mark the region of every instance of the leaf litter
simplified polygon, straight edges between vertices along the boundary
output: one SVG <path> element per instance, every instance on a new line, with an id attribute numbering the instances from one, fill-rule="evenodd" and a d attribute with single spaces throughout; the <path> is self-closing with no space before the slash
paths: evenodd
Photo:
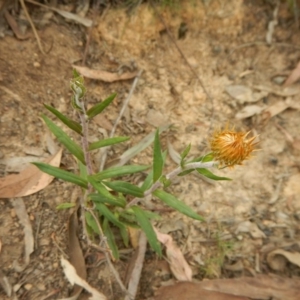
<path id="1" fill-rule="evenodd" d="M 54 177 L 41 172 L 35 165 L 31 165 L 25 169 L 18 174 L 7 175 L 6 177 L 0 179 L 0 198 L 7 198 L 22 197 L 30 195 L 35 193 L 43 189 L 53 181 Z M 45 162 L 53 166 L 59 167 L 62 153 L 62 148 L 55 155 L 48 158 Z"/>

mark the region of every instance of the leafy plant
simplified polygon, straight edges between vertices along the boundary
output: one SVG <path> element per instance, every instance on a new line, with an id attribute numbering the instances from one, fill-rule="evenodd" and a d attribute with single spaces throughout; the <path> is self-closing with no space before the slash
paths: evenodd
<path id="1" fill-rule="evenodd" d="M 64 124 L 76 133 L 81 140 L 81 144 L 76 142 L 62 129 L 46 116 L 42 116 L 45 123 L 58 140 L 74 157 L 78 164 L 79 174 L 70 172 L 42 163 L 33 163 L 42 171 L 65 181 L 70 182 L 82 188 L 83 196 L 80 205 L 84 212 L 85 221 L 84 228 L 88 239 L 93 235 L 100 235 L 101 241 L 105 241 L 115 259 L 119 258 L 118 248 L 115 241 L 116 227 L 126 247 L 129 241 L 128 227 L 139 227 L 144 231 L 150 245 L 157 254 L 161 256 L 161 248 L 151 224 L 151 222 L 157 215 L 145 209 L 139 204 L 141 199 L 150 195 L 160 200 L 168 206 L 198 221 L 202 221 L 203 217 L 199 215 L 190 207 L 170 193 L 165 190 L 171 183 L 176 176 L 183 176 L 195 171 L 213 180 L 229 180 L 229 178 L 217 176 L 207 169 L 218 165 L 231 167 L 235 164 L 240 164 L 244 159 L 248 158 L 253 149 L 253 138 L 247 141 L 245 133 L 237 133 L 227 128 L 223 131 L 217 131 L 211 141 L 212 153 L 192 160 L 187 159 L 191 148 L 191 144 L 182 152 L 180 165 L 168 174 L 164 174 L 164 164 L 166 157 L 166 152 L 162 152 L 158 129 L 155 133 L 153 151 L 152 166 L 138 165 L 128 165 L 108 168 L 99 172 L 94 172 L 90 152 L 96 149 L 113 145 L 127 141 L 130 137 L 114 137 L 103 139 L 93 143 L 88 143 L 88 127 L 89 121 L 102 112 L 113 102 L 117 94 L 113 94 L 87 111 L 84 100 L 86 92 L 83 77 L 74 70 L 70 86 L 73 92 L 72 105 L 79 115 L 80 122 L 70 119 L 51 106 L 45 105 L 45 108 Z M 148 171 L 148 175 L 140 186 L 122 180 L 122 176 Z M 62 209 L 73 207 L 72 203 L 63 203 L 57 208 Z"/>

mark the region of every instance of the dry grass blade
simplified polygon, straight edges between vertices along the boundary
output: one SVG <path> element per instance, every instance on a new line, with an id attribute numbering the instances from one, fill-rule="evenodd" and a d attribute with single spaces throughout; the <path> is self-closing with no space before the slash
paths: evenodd
<path id="1" fill-rule="evenodd" d="M 35 193 L 43 189 L 51 183 L 54 177 L 40 171 L 35 165 L 31 165 L 25 169 L 17 175 L 13 174 L 0 179 L 0 198 L 6 198 L 21 197 L 30 195 Z M 48 158 L 45 162 L 53 166 L 59 167 L 62 153 L 62 150 L 59 150 L 55 155 Z"/>
<path id="2" fill-rule="evenodd" d="M 19 271 L 21 271 L 29 264 L 30 260 L 30 254 L 33 252 L 34 248 L 34 240 L 33 233 L 30 220 L 26 210 L 26 208 L 22 198 L 15 198 L 13 202 L 14 208 L 17 215 L 21 224 L 22 224 L 24 233 L 25 250 L 24 259 L 24 266 L 20 267 L 17 262 L 15 262 L 16 268 L 21 270 Z"/>
<path id="3" fill-rule="evenodd" d="M 132 271 L 130 275 L 128 287 L 128 295 L 126 295 L 125 300 L 130 300 L 135 299 L 136 294 L 137 292 L 141 274 L 142 269 L 146 250 L 147 243 L 147 239 L 144 233 L 142 232 L 141 231 L 139 241 L 139 245 L 136 251 L 137 251 L 137 255 L 135 260 L 135 264 Z"/>

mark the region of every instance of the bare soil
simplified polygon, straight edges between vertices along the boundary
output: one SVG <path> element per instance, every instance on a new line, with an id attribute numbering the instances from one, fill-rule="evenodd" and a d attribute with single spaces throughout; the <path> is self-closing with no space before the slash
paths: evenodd
<path id="1" fill-rule="evenodd" d="M 109 152 L 109 161 L 116 159 L 124 150 L 134 145 L 159 125 L 173 124 L 172 130 L 163 135 L 163 146 L 167 149 L 167 141 L 179 153 L 191 142 L 191 156 L 198 156 L 209 151 L 207 142 L 214 129 L 225 126 L 227 122 L 244 131 L 252 130 L 253 134 L 259 134 L 260 150 L 243 166 L 215 171 L 219 175 L 233 178 L 230 182 L 208 182 L 193 175 L 185 177 L 171 186 L 170 191 L 205 217 L 207 222 L 200 223 L 173 212 L 163 213 L 163 219 L 158 225 L 162 232 L 169 233 L 174 237 L 192 268 L 195 278 L 228 278 L 259 273 L 275 273 L 285 277 L 300 276 L 299 267 L 287 262 L 274 271 L 265 259 L 269 250 L 281 248 L 298 252 L 300 207 L 299 188 L 299 150 L 295 149 L 278 128 L 278 124 L 296 139 L 300 138 L 300 111 L 294 107 L 289 108 L 271 118 L 262 114 L 239 120 L 234 116 L 250 103 L 240 103 L 225 92 L 227 86 L 237 84 L 250 87 L 260 85 L 281 89 L 274 80 L 277 76 L 287 76 L 299 61 L 300 40 L 293 13 L 287 3 L 281 3 L 271 46 L 265 42 L 269 22 L 273 17 L 274 6 L 266 1 L 184 1 L 173 7 L 158 7 L 158 11 L 188 62 L 182 58 L 160 18 L 149 4 L 141 4 L 129 13 L 124 9 L 107 8 L 96 16 L 96 25 L 91 28 L 86 64 L 89 68 L 121 73 L 127 71 L 144 69 L 124 117 L 118 127 L 118 135 L 130 135 L 131 141 Z M 0 43 L 0 146 L 1 161 L 9 158 L 36 155 L 41 158 L 49 156 L 47 144 L 47 130 L 39 117 L 45 112 L 43 104 L 50 104 L 71 117 L 77 117 L 71 108 L 69 83 L 72 75 L 72 64 L 81 65 L 89 30 L 54 13 L 46 24 L 41 21 L 46 18 L 46 10 L 30 6 L 30 12 L 47 55 L 41 53 L 30 27 L 22 15 L 14 17 L 30 37 L 19 41 L 3 22 Z M 24 199 L 34 232 L 35 249 L 25 270 L 17 272 L 13 261 L 22 262 L 24 250 L 24 235 L 11 201 L 7 199 L 0 199 L 0 269 L 9 279 L 12 285 L 20 284 L 17 294 L 19 299 L 58 299 L 69 296 L 72 287 L 64 277 L 59 260 L 63 250 L 67 252 L 67 229 L 68 211 L 57 211 L 55 206 L 76 196 L 73 185 L 55 179 L 46 189 Z M 115 102 L 103 115 L 91 124 L 91 142 L 101 138 L 105 132 L 110 130 L 131 87 L 132 80 L 109 83 L 86 78 L 89 106 L 103 99 L 115 91 L 118 95 Z M 151 299 L 158 287 L 174 281 L 166 262 L 159 260 L 150 249 L 147 253 L 137 299 Z M 94 262 L 98 254 L 86 246 L 82 239 L 82 246 L 87 259 L 88 282 L 112 299 L 123 299 L 118 286 L 105 263 L 98 265 Z M 268 107 L 279 102 L 285 101 L 286 97 L 271 93 L 254 104 Z M 121 261 L 114 264 L 124 278 L 131 252 L 125 251 Z M 132 162 L 146 164 L 151 162 L 151 148 L 147 148 Z M 61 166 L 71 171 L 76 167 L 71 155 L 64 151 Z M 200 83 L 186 62 L 196 71 L 214 101 L 209 100 Z M 168 157 L 165 171 L 171 170 L 177 165 Z M 6 164 L 1 163 L 1 177 L 9 174 Z M 299 104 L 299 94 L 291 98 L 292 103 Z M 179 32 L 182 27 L 188 28 L 179 39 Z M 0 289 L 0 299 L 7 299 L 4 291 Z M 99 156 L 95 155 L 95 166 L 99 162 Z M 87 299 L 87 294 L 83 293 L 80 299 Z M 86 17 L 92 17 L 91 11 Z"/>

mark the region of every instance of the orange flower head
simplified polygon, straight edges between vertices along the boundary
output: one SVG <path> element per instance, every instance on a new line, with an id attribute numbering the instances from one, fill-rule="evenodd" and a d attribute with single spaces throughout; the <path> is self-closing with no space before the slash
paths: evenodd
<path id="1" fill-rule="evenodd" d="M 251 157 L 251 153 L 255 150 L 255 145 L 258 143 L 253 143 L 257 136 L 247 139 L 247 137 L 250 132 L 237 132 L 233 129 L 235 128 L 229 129 L 227 125 L 224 130 L 219 130 L 214 133 L 213 137 L 210 141 L 211 150 L 215 160 L 219 162 L 221 166 L 233 167 L 235 165 L 242 165 L 243 161 Z"/>

